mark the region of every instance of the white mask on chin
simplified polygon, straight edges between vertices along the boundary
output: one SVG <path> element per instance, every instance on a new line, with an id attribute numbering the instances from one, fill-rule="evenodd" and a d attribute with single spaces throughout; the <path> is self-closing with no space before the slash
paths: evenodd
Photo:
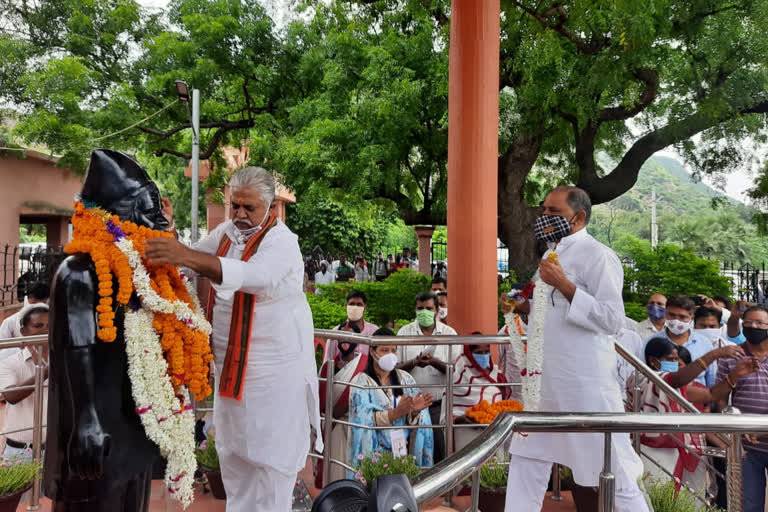
<path id="1" fill-rule="evenodd" d="M 245 229 L 239 229 L 236 224 L 235 226 L 238 238 L 237 242 L 241 245 L 244 245 L 250 237 L 254 234 L 258 232 L 263 228 L 262 225 L 267 218 L 269 214 L 271 204 L 270 202 L 267 206 L 264 216 L 258 225 Z"/>

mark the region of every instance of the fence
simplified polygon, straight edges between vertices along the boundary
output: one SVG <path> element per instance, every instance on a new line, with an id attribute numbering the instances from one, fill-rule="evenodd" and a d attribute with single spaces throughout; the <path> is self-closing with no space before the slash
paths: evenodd
<path id="1" fill-rule="evenodd" d="M 717 476 L 727 481 L 728 512 L 741 512 L 741 433 L 750 433 L 745 424 L 759 421 L 759 432 L 768 432 L 768 418 L 753 416 L 737 418 L 702 415 L 696 408 L 642 361 L 617 342 L 616 352 L 636 368 L 636 383 L 640 373 L 679 405 L 689 414 L 554 414 L 521 414 L 513 419 L 508 415 L 485 430 L 481 437 L 494 439 L 479 456 L 475 453 L 481 444 L 477 438 L 452 459 L 454 429 L 474 425 L 454 425 L 452 414 L 446 413 L 444 424 L 429 426 L 368 427 L 333 418 L 334 403 L 332 390 L 335 384 L 343 384 L 353 388 L 358 386 L 349 382 L 335 381 L 333 372 L 329 372 L 326 382 L 327 389 L 324 419 L 325 454 L 313 456 L 323 459 L 323 486 L 329 485 L 330 465 L 336 464 L 353 471 L 347 462 L 332 458 L 331 453 L 333 424 L 338 424 L 350 428 L 381 430 L 392 428 L 406 429 L 439 428 L 445 431 L 447 460 L 414 481 L 414 491 L 423 501 L 446 492 L 472 475 L 473 511 L 477 511 L 480 465 L 514 432 L 635 432 L 634 445 L 636 450 L 674 479 L 672 474 L 641 450 L 640 432 L 737 432 L 730 437 L 719 435 L 728 447 L 724 452 L 710 452 L 705 455 L 727 458 L 727 474 L 716 472 Z M 468 343 L 504 344 L 510 342 L 506 336 L 431 336 L 371 337 L 346 332 L 315 329 L 315 336 L 368 345 L 373 341 L 380 344 L 415 345 L 433 344 L 444 345 L 458 345 Z M 611 446 L 610 435 L 605 436 L 605 468 L 600 477 L 600 489 L 601 511 L 613 510 L 614 491 L 610 460 Z M 456 386 L 453 381 L 453 363 L 446 366 L 446 385 L 419 386 L 445 388 L 445 411 L 452 411 L 453 390 Z M 641 412 L 639 389 L 635 387 L 633 409 L 634 413 Z M 714 470 L 705 458 L 694 453 L 702 464 Z M 507 422 L 506 429 L 501 435 L 499 422 Z M 559 495 L 558 479 L 555 479 L 555 496 Z M 380 386 L 372 389 L 390 389 L 396 386 Z M 705 498 L 693 492 L 699 500 L 706 503 Z M 690 447 L 681 444 L 682 449 L 690 451 Z M 469 465 L 459 459 L 472 460 Z M 731 409 L 731 414 L 738 414 L 737 410 Z M 516 387 L 520 383 L 509 383 Z M 451 473 L 441 475 L 440 471 Z M 426 486 L 419 490 L 418 485 Z"/>
<path id="2" fill-rule="evenodd" d="M 12 305 L 18 302 L 22 302 L 30 286 L 37 282 L 50 283 L 57 268 L 65 256 L 62 247 L 25 245 L 18 246 L 6 245 L 0 249 L 0 272 L 2 276 L 0 284 L 0 306 Z"/>
<path id="3" fill-rule="evenodd" d="M 768 280 L 768 272 L 764 261 L 761 266 L 755 266 L 749 263 L 738 265 L 732 262 L 722 262 L 720 274 L 727 277 L 731 283 L 732 290 L 732 296 L 737 299 L 755 303 L 761 303 L 765 301 L 765 295 L 759 284 Z"/>
<path id="4" fill-rule="evenodd" d="M 499 240 L 497 240 L 497 272 L 506 278 L 509 273 L 509 252 L 507 247 Z M 431 241 L 431 260 L 433 273 L 436 262 L 441 261 L 445 262 L 447 259 L 447 242 Z"/>

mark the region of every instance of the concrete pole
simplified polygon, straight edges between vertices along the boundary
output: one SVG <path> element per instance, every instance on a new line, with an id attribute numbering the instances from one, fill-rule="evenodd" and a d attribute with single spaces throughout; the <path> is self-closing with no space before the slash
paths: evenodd
<path id="1" fill-rule="evenodd" d="M 449 306 L 451 313 L 451 324 L 459 334 L 469 334 L 474 331 L 490 334 L 497 332 L 497 272 L 496 251 L 497 229 L 497 178 L 499 98 L 500 0 L 452 0 L 449 78 L 449 128 L 447 212 L 449 279 Z"/>
<path id="2" fill-rule="evenodd" d="M 199 157 L 200 103 L 199 90 L 193 88 L 192 93 L 192 119 L 193 135 L 192 158 L 192 168 L 191 213 L 191 241 L 194 245 L 198 240 L 199 224 L 198 219 L 199 185 Z"/>
<path id="3" fill-rule="evenodd" d="M 657 204 L 656 189 L 655 185 L 652 186 L 651 207 L 651 245 L 652 249 L 656 248 L 658 244 L 658 236 L 657 213 Z"/>

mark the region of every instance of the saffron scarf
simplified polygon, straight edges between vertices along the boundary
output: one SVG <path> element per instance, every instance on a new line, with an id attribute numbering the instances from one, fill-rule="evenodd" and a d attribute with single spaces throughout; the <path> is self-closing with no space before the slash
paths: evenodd
<path id="1" fill-rule="evenodd" d="M 232 318 L 227 349 L 219 385 L 219 393 L 222 397 L 231 398 L 241 402 L 243 389 L 242 383 L 245 378 L 254 313 L 254 306 L 256 302 L 256 296 L 238 290 L 234 296 L 232 308 Z M 273 212 L 263 229 L 252 235 L 246 244 L 241 257 L 241 261 L 247 261 L 254 255 L 267 232 L 276 225 L 276 216 Z M 220 257 L 225 257 L 232 243 L 230 238 L 224 233 L 220 242 L 216 255 Z M 211 322 L 215 297 L 214 289 L 211 288 L 208 301 L 208 317 Z"/>

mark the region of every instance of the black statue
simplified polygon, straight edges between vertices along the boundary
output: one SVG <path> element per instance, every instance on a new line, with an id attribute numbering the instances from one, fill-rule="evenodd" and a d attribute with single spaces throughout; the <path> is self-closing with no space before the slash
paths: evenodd
<path id="1" fill-rule="evenodd" d="M 127 368 L 122 311 L 118 308 L 114 322 L 118 333 L 115 342 L 105 343 L 97 338 L 96 306 L 98 302 L 98 281 L 93 262 L 88 254 L 77 254 L 67 258 L 60 266 L 54 278 L 51 300 L 49 393 L 44 481 L 46 495 L 54 501 L 54 512 L 144 512 L 149 508 L 152 466 L 159 455 L 156 445 L 147 438 L 135 408 Z M 125 220 L 159 230 L 167 230 L 168 222 L 162 214 L 160 194 L 156 186 L 136 161 L 120 152 L 96 149 L 92 155 L 80 198 L 87 204 L 95 204 Z"/>

